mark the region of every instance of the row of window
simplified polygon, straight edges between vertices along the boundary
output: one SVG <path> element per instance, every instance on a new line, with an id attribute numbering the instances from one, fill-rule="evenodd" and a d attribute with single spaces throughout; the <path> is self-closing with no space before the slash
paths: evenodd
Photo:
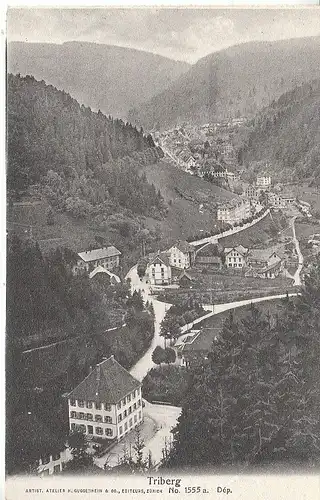
<path id="1" fill-rule="evenodd" d="M 121 409 L 122 405 L 124 406 L 129 403 L 130 403 L 132 399 L 134 399 L 140 395 L 140 388 L 136 390 L 135 390 L 130 394 L 124 398 L 123 399 L 123 400 L 118 403 L 117 406 L 118 409 Z M 140 403 L 141 405 L 141 400 Z"/>
<path id="2" fill-rule="evenodd" d="M 112 418 L 109 416 L 104 416 L 104 421 L 102 415 L 96 414 L 97 415 L 90 414 L 92 413 L 87 413 L 71 411 L 70 413 L 70 417 L 73 418 L 77 418 L 77 419 L 93 421 L 94 419 L 97 423 L 98 422 L 112 423 Z"/>
<path id="3" fill-rule="evenodd" d="M 124 427 L 120 426 L 119 429 L 119 434 L 120 436 L 125 432 L 128 430 L 128 423 L 127 421 L 124 425 Z M 129 427 L 130 429 L 133 425 L 133 423 L 137 423 L 137 415 L 134 415 L 134 419 L 130 418 L 129 421 Z M 139 412 L 139 420 L 141 420 L 141 412 Z"/>
<path id="4" fill-rule="evenodd" d="M 141 401 L 139 398 L 138 402 L 133 404 L 133 406 L 131 406 L 127 409 L 129 410 L 124 410 L 123 415 L 121 414 L 118 415 L 118 420 L 119 422 L 126 418 L 127 416 L 137 409 L 137 407 L 140 407 L 141 405 Z"/>
<path id="5" fill-rule="evenodd" d="M 103 435 L 103 428 L 99 427 L 95 427 L 94 429 L 92 425 L 85 426 L 87 425 L 81 424 L 78 425 L 74 423 L 71 423 L 71 430 L 76 430 L 93 435 L 94 433 L 97 435 Z M 105 428 L 105 435 L 111 437 L 109 436 L 113 436 L 113 430 L 110 428 Z"/>
<path id="6" fill-rule="evenodd" d="M 238 263 L 230 263 L 229 262 L 228 267 L 237 267 L 242 268 L 243 266 L 243 264 L 242 263 L 236 264 Z"/>
<path id="7" fill-rule="evenodd" d="M 100 403 L 91 401 L 77 400 L 71 399 L 70 401 L 70 405 L 73 406 L 77 406 L 77 402 L 79 407 L 84 408 L 92 409 L 94 408 L 97 410 L 102 410 L 100 409 L 110 412 L 111 410 L 111 405 L 107 403 Z"/>
<path id="8" fill-rule="evenodd" d="M 237 257 L 233 257 L 233 262 L 237 262 Z M 238 257 L 238 261 L 241 262 L 242 260 L 242 258 L 240 257 Z M 232 261 L 232 257 L 230 257 L 228 259 L 230 263 Z"/>

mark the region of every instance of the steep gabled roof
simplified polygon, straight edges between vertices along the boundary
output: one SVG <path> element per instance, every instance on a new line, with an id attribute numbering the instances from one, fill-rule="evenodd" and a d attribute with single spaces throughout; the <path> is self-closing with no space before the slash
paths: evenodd
<path id="1" fill-rule="evenodd" d="M 183 270 L 183 272 L 179 275 L 178 280 L 182 279 L 184 277 L 188 279 L 189 281 L 193 281 L 193 279 L 190 275 L 190 274 L 185 271 L 187 270 Z"/>
<path id="2" fill-rule="evenodd" d="M 90 262 L 109 257 L 118 256 L 116 255 L 121 255 L 121 253 L 118 249 L 113 246 L 108 246 L 110 247 L 107 247 L 91 250 L 86 251 L 78 253 L 78 256 L 85 262 Z"/>
<path id="3" fill-rule="evenodd" d="M 244 256 L 248 253 L 248 249 L 241 245 L 238 245 L 238 246 L 226 248 L 224 249 L 224 253 L 227 254 L 231 252 L 232 250 L 236 250 L 239 253 Z"/>
<path id="4" fill-rule="evenodd" d="M 111 357 L 96 366 L 89 374 L 74 390 L 70 392 L 68 397 L 74 399 L 100 402 L 106 402 L 110 404 L 115 404 L 131 392 L 141 386 L 141 383 L 137 380 L 111 356 Z"/>
<path id="5" fill-rule="evenodd" d="M 183 253 L 185 253 L 194 252 L 195 250 L 194 246 L 190 245 L 187 241 L 183 240 L 179 240 L 170 248 L 176 248 L 182 252 Z"/>
<path id="6" fill-rule="evenodd" d="M 150 259 L 149 266 L 158 260 L 159 260 L 168 267 L 170 266 L 169 257 L 166 252 L 162 252 L 151 256 L 151 261 Z"/>

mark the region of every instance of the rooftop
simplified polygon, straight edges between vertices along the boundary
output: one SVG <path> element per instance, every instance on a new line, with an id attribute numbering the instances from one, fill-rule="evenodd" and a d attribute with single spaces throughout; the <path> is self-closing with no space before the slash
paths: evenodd
<path id="1" fill-rule="evenodd" d="M 233 250 L 235 250 L 240 253 L 240 254 L 245 255 L 248 253 L 248 248 L 246 248 L 242 245 L 237 245 L 239 246 L 231 247 L 227 247 L 224 249 L 224 253 L 227 254 Z"/>
<path id="2" fill-rule="evenodd" d="M 89 374 L 74 390 L 69 393 L 69 397 L 76 399 L 93 401 L 98 402 L 106 402 L 112 404 L 116 404 L 117 403 L 128 394 L 141 386 L 141 383 L 137 380 L 123 367 L 115 360 L 114 356 L 111 357 L 97 365 Z"/>
<path id="3" fill-rule="evenodd" d="M 187 241 L 183 240 L 179 240 L 170 248 L 176 248 L 180 250 L 180 251 L 184 253 L 193 252 L 195 251 L 194 246 L 190 245 Z"/>
<path id="4" fill-rule="evenodd" d="M 156 261 L 157 260 L 159 260 L 167 266 L 170 266 L 169 257 L 167 253 L 165 252 L 161 252 L 154 254 L 150 254 L 149 257 L 150 258 L 149 265 L 150 265 Z"/>
<path id="5" fill-rule="evenodd" d="M 118 249 L 113 246 L 108 246 L 110 247 L 105 247 L 97 249 L 91 250 L 86 251 L 78 253 L 78 255 L 83 261 L 87 262 L 96 261 L 96 260 L 114 256 L 121 255 L 121 253 Z"/>

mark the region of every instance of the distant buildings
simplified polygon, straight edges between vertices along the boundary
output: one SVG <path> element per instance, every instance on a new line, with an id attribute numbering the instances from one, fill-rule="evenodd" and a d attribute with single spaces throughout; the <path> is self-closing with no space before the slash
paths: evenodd
<path id="1" fill-rule="evenodd" d="M 79 430 L 89 436 L 113 440 L 119 440 L 134 428 L 142 422 L 143 416 L 141 384 L 112 357 L 98 364 L 89 374 L 68 396 L 70 430 Z"/>
<path id="2" fill-rule="evenodd" d="M 238 199 L 234 199 L 226 203 L 219 205 L 217 211 L 217 220 L 222 221 L 233 224 L 237 222 L 241 222 L 244 219 L 250 217 L 251 213 L 251 209 L 250 200 L 243 198 L 239 200 Z"/>
<path id="3" fill-rule="evenodd" d="M 270 187 L 271 187 L 271 176 L 257 176 L 256 183 L 257 187 L 267 189 Z"/>
<path id="4" fill-rule="evenodd" d="M 171 270 L 170 262 L 169 261 L 169 257 L 167 253 L 160 253 L 160 252 L 153 257 L 152 257 L 150 261 L 147 266 L 146 272 L 148 280 L 151 285 L 166 285 L 171 284 L 172 275 Z"/>
<path id="5" fill-rule="evenodd" d="M 274 279 L 275 278 L 282 274 L 284 267 L 284 257 L 274 250 L 270 255 L 270 250 L 258 249 L 253 249 L 249 251 L 247 258 L 248 275 L 264 278 Z"/>
<path id="6" fill-rule="evenodd" d="M 169 258 L 169 262 L 171 266 L 176 267 L 181 269 L 185 269 L 191 267 L 195 259 L 195 248 L 187 242 L 182 240 L 180 240 L 168 250 Z"/>
<path id="7" fill-rule="evenodd" d="M 78 253 L 78 259 L 72 270 L 74 274 L 80 274 L 84 272 L 91 272 L 95 267 L 101 266 L 106 269 L 111 270 L 119 267 L 120 263 L 120 257 L 121 253 L 118 249 L 113 246 L 110 246 L 92 250 L 88 250 L 83 252 Z"/>

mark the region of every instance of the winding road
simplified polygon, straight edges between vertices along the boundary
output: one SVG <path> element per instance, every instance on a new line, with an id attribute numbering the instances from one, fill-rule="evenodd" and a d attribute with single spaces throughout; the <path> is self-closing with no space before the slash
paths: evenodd
<path id="1" fill-rule="evenodd" d="M 291 222 L 290 222 L 293 234 L 293 240 L 298 258 L 298 267 L 293 277 L 295 286 L 301 286 L 301 272 L 303 267 L 304 259 L 302 254 L 300 248 L 299 242 L 296 236 L 295 223 L 297 216 L 296 216 L 291 219 Z"/>
<path id="2" fill-rule="evenodd" d="M 130 372 L 134 377 L 141 381 L 145 377 L 149 370 L 155 366 L 152 360 L 152 353 L 157 344 L 164 348 L 164 340 L 160 335 L 160 325 L 167 311 L 171 306 L 171 304 L 161 302 L 155 299 L 150 293 L 150 289 L 149 285 L 139 279 L 136 265 L 129 272 L 126 277 L 131 280 L 131 286 L 132 290 L 140 290 L 144 301 L 152 302 L 155 313 L 155 333 L 151 345 L 147 351 L 133 367 Z M 200 323 L 205 319 L 219 313 L 253 303 L 272 300 L 286 297 L 286 294 L 278 294 L 280 295 L 275 295 L 242 300 L 215 305 L 212 311 L 212 306 L 205 306 L 205 309 L 210 310 L 207 314 L 197 319 L 193 322 L 181 328 L 181 334 L 185 333 L 195 325 Z M 294 296 L 298 294 L 292 293 L 288 296 Z"/>

